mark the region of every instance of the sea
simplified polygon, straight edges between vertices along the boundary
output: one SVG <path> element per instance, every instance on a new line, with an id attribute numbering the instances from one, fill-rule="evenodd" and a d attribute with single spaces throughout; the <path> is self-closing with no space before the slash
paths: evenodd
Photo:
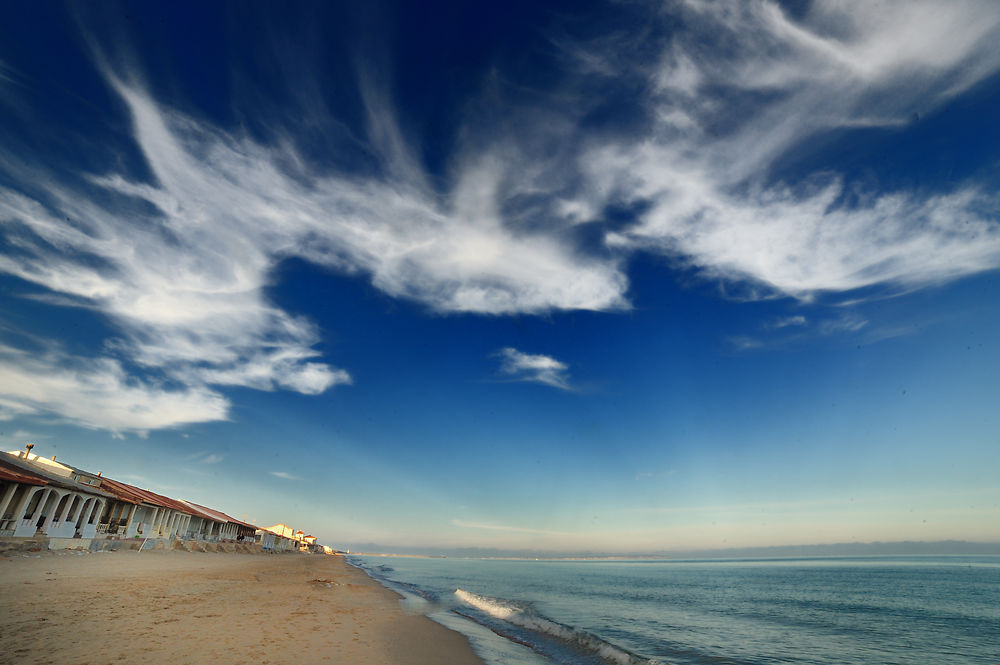
<path id="1" fill-rule="evenodd" d="M 486 665 L 760 665 L 782 663 L 829 665 L 1000 665 L 1000 556 L 874 557 L 712 560 L 511 560 L 350 556 L 349 561 L 404 597 L 400 602 L 409 611 L 425 615 L 465 635 Z"/>

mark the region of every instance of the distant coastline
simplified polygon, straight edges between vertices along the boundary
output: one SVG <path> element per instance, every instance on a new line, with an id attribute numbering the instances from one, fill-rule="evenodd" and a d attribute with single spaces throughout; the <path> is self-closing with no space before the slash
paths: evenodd
<path id="1" fill-rule="evenodd" d="M 535 559 L 546 560 L 575 559 L 579 560 L 652 559 L 660 560 L 760 558 L 826 557 L 853 556 L 1000 556 L 1000 542 L 943 541 L 904 541 L 856 543 L 838 543 L 715 549 L 661 550 L 649 552 L 626 552 L 618 553 L 591 551 L 563 552 L 521 550 L 506 550 L 487 548 L 438 548 L 389 546 L 370 543 L 350 547 L 350 553 L 359 556 L 376 556 L 433 558 L 438 557 L 508 559 Z"/>

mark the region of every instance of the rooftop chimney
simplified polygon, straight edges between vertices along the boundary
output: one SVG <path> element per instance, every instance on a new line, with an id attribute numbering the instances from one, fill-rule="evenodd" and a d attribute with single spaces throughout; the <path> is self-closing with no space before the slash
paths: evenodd
<path id="1" fill-rule="evenodd" d="M 52 455 L 51 457 L 51 461 L 55 461 L 56 459 L 56 455 Z"/>

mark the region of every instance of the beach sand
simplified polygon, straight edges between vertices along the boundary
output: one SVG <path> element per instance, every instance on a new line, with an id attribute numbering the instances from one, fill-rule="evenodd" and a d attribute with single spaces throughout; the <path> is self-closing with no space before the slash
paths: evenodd
<path id="1" fill-rule="evenodd" d="M 216 663 L 221 665 L 341 663 L 354 665 L 482 665 L 464 637 L 424 617 L 403 611 L 396 595 L 346 563 L 342 557 L 293 553 L 265 555 L 144 551 L 96 553 L 16 553 L 0 558 L 0 663 L 104 664 L 109 663 Z"/>

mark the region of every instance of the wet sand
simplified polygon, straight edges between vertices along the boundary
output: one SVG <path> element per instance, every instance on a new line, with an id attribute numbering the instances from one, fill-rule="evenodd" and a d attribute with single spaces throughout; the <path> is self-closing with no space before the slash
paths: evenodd
<path id="1" fill-rule="evenodd" d="M 104 553 L 31 553 L 27 558 L 16 552 L 0 559 L 0 663 L 104 664 L 109 663 L 215 663 L 221 665 L 343 663 L 354 665 L 482 665 L 464 637 L 422 616 L 406 613 L 395 595 L 337 556 L 294 554 L 263 555 L 148 551 L 122 551 Z"/>

